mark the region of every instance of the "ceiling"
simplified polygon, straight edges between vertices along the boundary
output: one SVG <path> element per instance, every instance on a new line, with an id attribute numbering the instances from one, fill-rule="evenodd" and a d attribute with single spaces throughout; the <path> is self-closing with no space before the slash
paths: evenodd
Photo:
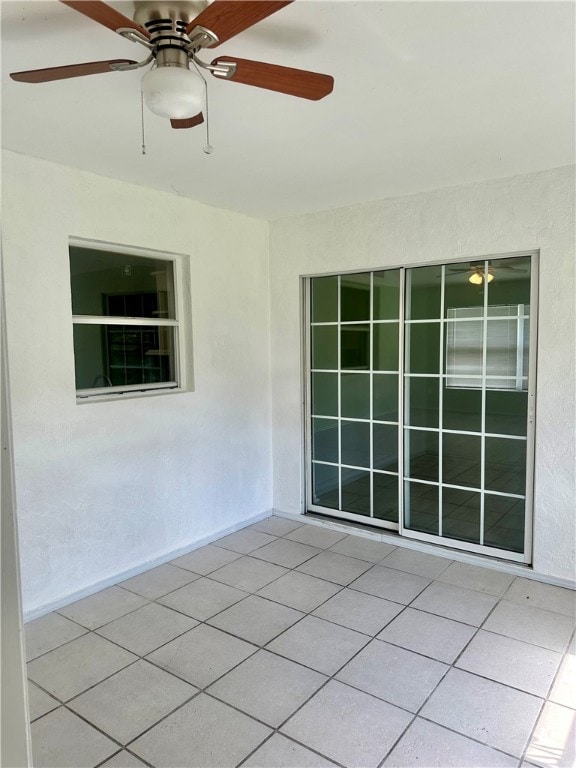
<path id="1" fill-rule="evenodd" d="M 143 70 L 94 76 L 35 85 L 11 82 L 8 72 L 113 58 L 145 59 L 146 51 L 54 0 L 24 2 L 2 1 L 2 144 L 10 150 L 185 196 L 216 206 L 268 218 L 318 210 L 487 179 L 516 175 L 574 163 L 574 6 L 573 2 L 442 2 L 319 1 L 299 0 L 203 57 L 206 61 L 221 53 L 331 74 L 335 77 L 334 93 L 316 103 L 209 77 L 210 140 L 215 152 L 204 154 L 205 126 L 174 132 L 167 121 L 145 111 L 146 154 L 142 156 L 140 82 Z M 132 16 L 132 2 L 110 2 L 126 16 Z"/>

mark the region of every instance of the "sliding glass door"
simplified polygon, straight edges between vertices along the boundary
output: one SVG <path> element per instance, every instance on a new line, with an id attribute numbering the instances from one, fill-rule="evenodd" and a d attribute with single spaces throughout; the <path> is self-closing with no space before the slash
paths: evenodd
<path id="1" fill-rule="evenodd" d="M 534 336 L 535 254 L 401 269 L 309 278 L 308 420 L 308 509 L 399 531 L 404 536 L 528 562 L 530 554 L 534 369 L 530 338 Z"/>

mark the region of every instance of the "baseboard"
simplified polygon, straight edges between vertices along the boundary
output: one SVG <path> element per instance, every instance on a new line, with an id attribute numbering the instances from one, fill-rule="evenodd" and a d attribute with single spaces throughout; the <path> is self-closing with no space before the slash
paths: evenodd
<path id="1" fill-rule="evenodd" d="M 215 532 L 183 547 L 170 551 L 127 570 L 106 578 L 90 586 L 69 594 L 59 599 L 30 610 L 23 613 L 25 623 L 65 606 L 82 598 L 87 597 L 108 587 L 115 585 L 119 582 L 137 575 L 152 568 L 166 563 L 176 558 L 189 553 L 222 537 L 254 524 L 269 517 L 274 513 L 271 509 L 243 521 Z"/>
<path id="2" fill-rule="evenodd" d="M 404 538 L 392 532 L 377 531 L 363 527 L 351 521 L 338 520 L 321 517 L 316 517 L 312 514 L 290 513 L 279 510 L 273 509 L 271 514 L 288 519 L 357 535 L 379 541 L 464 563 L 489 568 L 512 575 L 544 583 L 569 589 L 576 590 L 576 581 L 537 572 L 529 565 L 514 563 L 482 555 L 473 554 L 436 545 Z"/>

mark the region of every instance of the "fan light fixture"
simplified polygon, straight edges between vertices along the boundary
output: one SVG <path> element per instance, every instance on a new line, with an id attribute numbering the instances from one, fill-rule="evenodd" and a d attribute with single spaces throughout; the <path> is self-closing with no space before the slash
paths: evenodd
<path id="1" fill-rule="evenodd" d="M 164 66 L 153 68 L 144 75 L 141 86 L 143 95 L 147 106 L 153 113 L 162 117 L 174 119 L 184 119 L 193 117 L 203 110 L 204 102 L 204 82 L 200 76 L 186 67 L 174 66 Z"/>
<path id="2" fill-rule="evenodd" d="M 468 278 L 469 282 L 475 285 L 481 285 L 483 282 L 485 277 L 483 269 L 477 268 Z M 494 278 L 494 274 L 489 270 L 486 279 L 489 284 Z"/>

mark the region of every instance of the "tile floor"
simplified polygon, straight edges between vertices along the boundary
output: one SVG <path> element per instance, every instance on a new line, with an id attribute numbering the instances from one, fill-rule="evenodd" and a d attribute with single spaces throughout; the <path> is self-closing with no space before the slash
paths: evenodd
<path id="1" fill-rule="evenodd" d="M 273 517 L 27 624 L 26 631 L 34 760 L 35 768 L 131 767 L 308 768 L 337 765 L 349 768 L 470 767 L 564 768 L 575 764 L 576 654 L 574 643 L 574 592 L 316 526 Z"/>

